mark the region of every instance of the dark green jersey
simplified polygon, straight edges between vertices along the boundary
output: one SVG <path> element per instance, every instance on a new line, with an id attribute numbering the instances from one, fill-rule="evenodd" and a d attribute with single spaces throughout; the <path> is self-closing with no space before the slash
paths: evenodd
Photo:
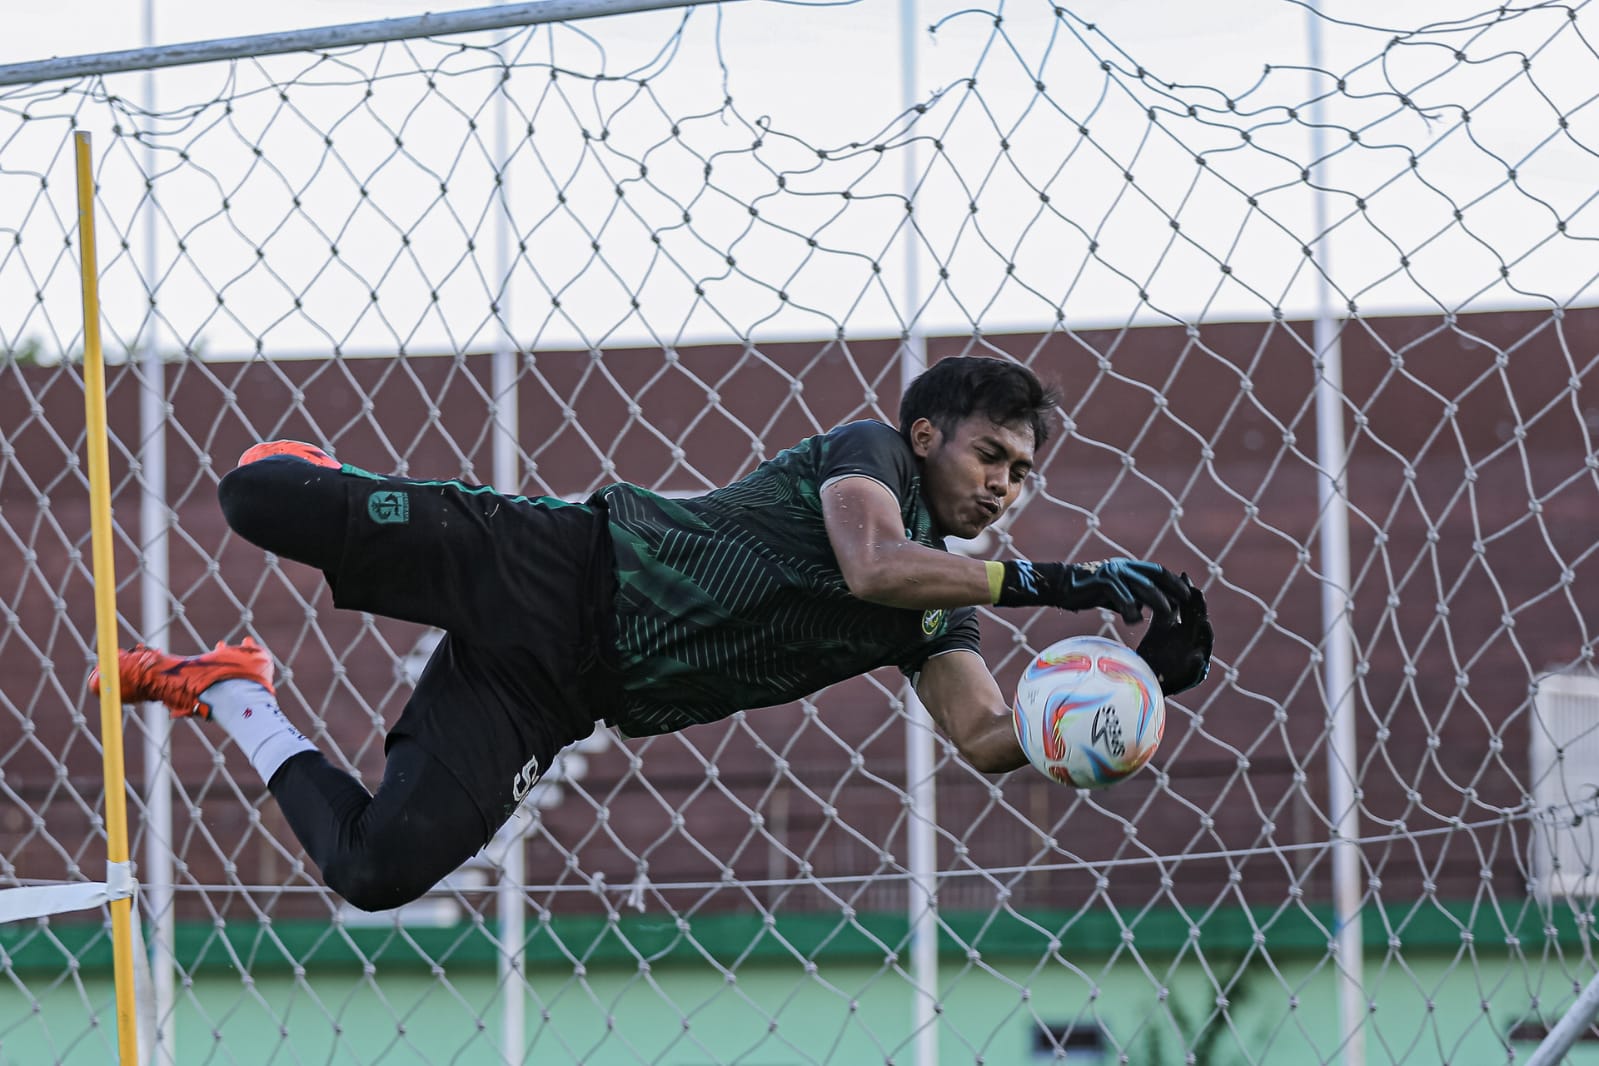
<path id="1" fill-rule="evenodd" d="M 617 568 L 616 639 L 621 668 L 622 705 L 607 717 L 628 736 L 644 736 L 720 719 L 738 710 L 789 702 L 843 679 L 892 663 L 911 675 L 932 655 L 958 649 L 978 649 L 975 609 L 918 611 L 874 605 L 850 595 L 831 547 L 821 513 L 821 489 L 834 479 L 865 475 L 889 488 L 899 502 L 907 538 L 943 550 L 921 495 L 918 463 L 898 431 L 880 422 L 862 420 L 802 441 L 726 487 L 692 499 L 667 499 L 626 483 L 607 487 L 596 495 L 608 512 Z"/>

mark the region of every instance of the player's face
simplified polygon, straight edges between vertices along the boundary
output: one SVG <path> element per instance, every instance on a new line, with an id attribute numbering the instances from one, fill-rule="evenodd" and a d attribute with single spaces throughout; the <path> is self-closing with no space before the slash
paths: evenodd
<path id="1" fill-rule="evenodd" d="M 1034 439 L 1030 425 L 1002 426 L 981 415 L 973 415 L 956 424 L 952 432 L 947 435 L 926 419 L 919 419 L 910 428 L 911 445 L 922 462 L 923 494 L 942 533 L 961 538 L 973 538 L 998 519 L 1016 499 L 1034 461 Z"/>

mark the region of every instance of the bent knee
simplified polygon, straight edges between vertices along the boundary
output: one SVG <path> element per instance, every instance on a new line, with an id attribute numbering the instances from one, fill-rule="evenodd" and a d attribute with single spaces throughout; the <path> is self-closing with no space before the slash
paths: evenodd
<path id="1" fill-rule="evenodd" d="M 231 529 L 253 542 L 258 542 L 258 536 L 268 528 L 268 518 L 281 503 L 274 504 L 272 498 L 275 494 L 271 474 L 264 461 L 233 469 L 222 478 L 218 486 L 218 501 L 225 519 Z"/>
<path id="2" fill-rule="evenodd" d="M 345 530 L 345 486 L 338 471 L 328 470 L 286 455 L 258 460 L 228 472 L 218 484 L 218 501 L 228 527 L 257 547 L 326 570 L 338 564 Z"/>
<path id="3" fill-rule="evenodd" d="M 396 908 L 420 898 L 433 884 L 434 880 L 420 881 L 409 871 L 396 869 L 391 865 L 356 856 L 344 859 L 322 870 L 325 884 L 353 907 L 366 912 L 376 912 Z"/>

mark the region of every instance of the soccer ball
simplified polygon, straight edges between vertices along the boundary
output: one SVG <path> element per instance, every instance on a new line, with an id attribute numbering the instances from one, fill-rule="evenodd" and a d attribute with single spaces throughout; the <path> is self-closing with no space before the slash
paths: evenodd
<path id="1" fill-rule="evenodd" d="M 1077 636 L 1052 644 L 1030 663 L 1019 682 L 1013 706 L 1013 721 L 1018 741 L 1032 765 L 1055 781 L 1081 788 L 1106 788 L 1136 771 L 1152 757 L 1163 735 L 1165 720 L 1163 695 L 1153 671 L 1134 651 L 1117 641 L 1095 636 Z"/>

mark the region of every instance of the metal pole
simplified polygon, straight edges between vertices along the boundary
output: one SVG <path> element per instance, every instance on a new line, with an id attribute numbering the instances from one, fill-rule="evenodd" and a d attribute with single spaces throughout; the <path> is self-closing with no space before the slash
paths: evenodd
<path id="1" fill-rule="evenodd" d="M 147 185 L 142 222 L 142 263 L 149 294 L 140 350 L 139 434 L 140 495 L 140 635 L 147 645 L 167 649 L 170 635 L 169 513 L 166 482 L 166 406 L 164 366 L 160 349 L 160 331 L 154 289 L 159 267 L 156 199 L 153 185 Z M 171 1066 L 176 1063 L 176 999 L 174 855 L 172 851 L 174 775 L 170 755 L 171 720 L 164 705 L 148 702 L 143 706 L 144 868 L 141 872 L 141 895 L 152 927 L 149 942 L 154 1040 L 153 1061 Z M 155 0 L 143 0 L 143 43 L 153 47 L 155 35 Z M 146 70 L 143 80 L 143 110 L 153 116 L 157 98 L 155 72 Z M 148 183 L 157 168 L 153 141 L 146 136 L 141 149 L 142 168 Z"/>
<path id="2" fill-rule="evenodd" d="M 495 317 L 500 326 L 491 358 L 492 448 L 493 482 L 502 493 L 520 493 L 520 464 L 516 346 L 512 329 L 512 220 L 509 204 L 509 142 L 508 101 L 510 65 L 502 66 L 502 81 L 493 105 L 493 154 L 497 183 L 494 195 L 498 206 L 493 225 L 494 277 L 498 279 Z M 502 994 L 501 1048 L 506 1063 L 519 1066 L 524 1060 L 526 1018 L 525 956 L 526 922 L 524 821 L 519 811 L 507 827 L 515 829 L 506 839 L 495 893 L 500 949 L 497 966 Z"/>
<path id="3" fill-rule="evenodd" d="M 31 83 L 296 52 L 321 50 L 425 37 L 462 34 L 663 9 L 677 9 L 730 0 L 543 0 L 539 2 L 519 3 L 241 37 L 0 65 L 0 86 Z"/>
<path id="4" fill-rule="evenodd" d="M 937 1066 L 939 1054 L 938 1012 L 939 982 L 936 859 L 936 823 L 935 739 L 925 710 L 911 685 L 906 685 L 906 780 L 910 803 L 907 822 L 909 878 L 907 896 L 913 990 L 914 1063 L 918 1066 Z M 918 16 L 916 0 L 900 0 L 901 94 L 908 136 L 903 148 L 903 195 L 912 206 L 920 177 L 919 154 L 911 134 L 915 129 L 915 107 L 918 97 Z M 919 318 L 920 294 L 915 214 L 907 211 L 902 238 L 904 278 L 902 292 L 905 336 L 901 357 L 901 390 L 926 369 L 926 340 Z"/>
<path id="5" fill-rule="evenodd" d="M 1314 236 L 1317 246 L 1317 306 L 1313 337 L 1316 371 L 1315 393 L 1322 580 L 1321 593 L 1325 690 L 1327 694 L 1330 741 L 1327 754 L 1329 816 L 1331 821 L 1333 901 L 1339 1016 L 1345 1066 L 1364 1066 L 1367 1006 L 1363 986 L 1363 937 L 1358 775 L 1355 717 L 1347 475 L 1340 327 L 1331 310 L 1331 253 L 1325 192 L 1314 193 Z M 1320 96 L 1322 88 L 1316 73 L 1322 66 L 1320 12 L 1317 0 L 1311 0 L 1307 13 L 1312 92 L 1310 107 L 1312 170 L 1320 187 L 1326 151 Z"/>
<path id="6" fill-rule="evenodd" d="M 1572 1046 L 1594 1022 L 1595 1017 L 1599 1012 L 1599 976 L 1595 976 L 1584 988 L 1574 1003 L 1539 1045 L 1527 1062 L 1527 1066 L 1555 1066 L 1562 1061 Z"/>

